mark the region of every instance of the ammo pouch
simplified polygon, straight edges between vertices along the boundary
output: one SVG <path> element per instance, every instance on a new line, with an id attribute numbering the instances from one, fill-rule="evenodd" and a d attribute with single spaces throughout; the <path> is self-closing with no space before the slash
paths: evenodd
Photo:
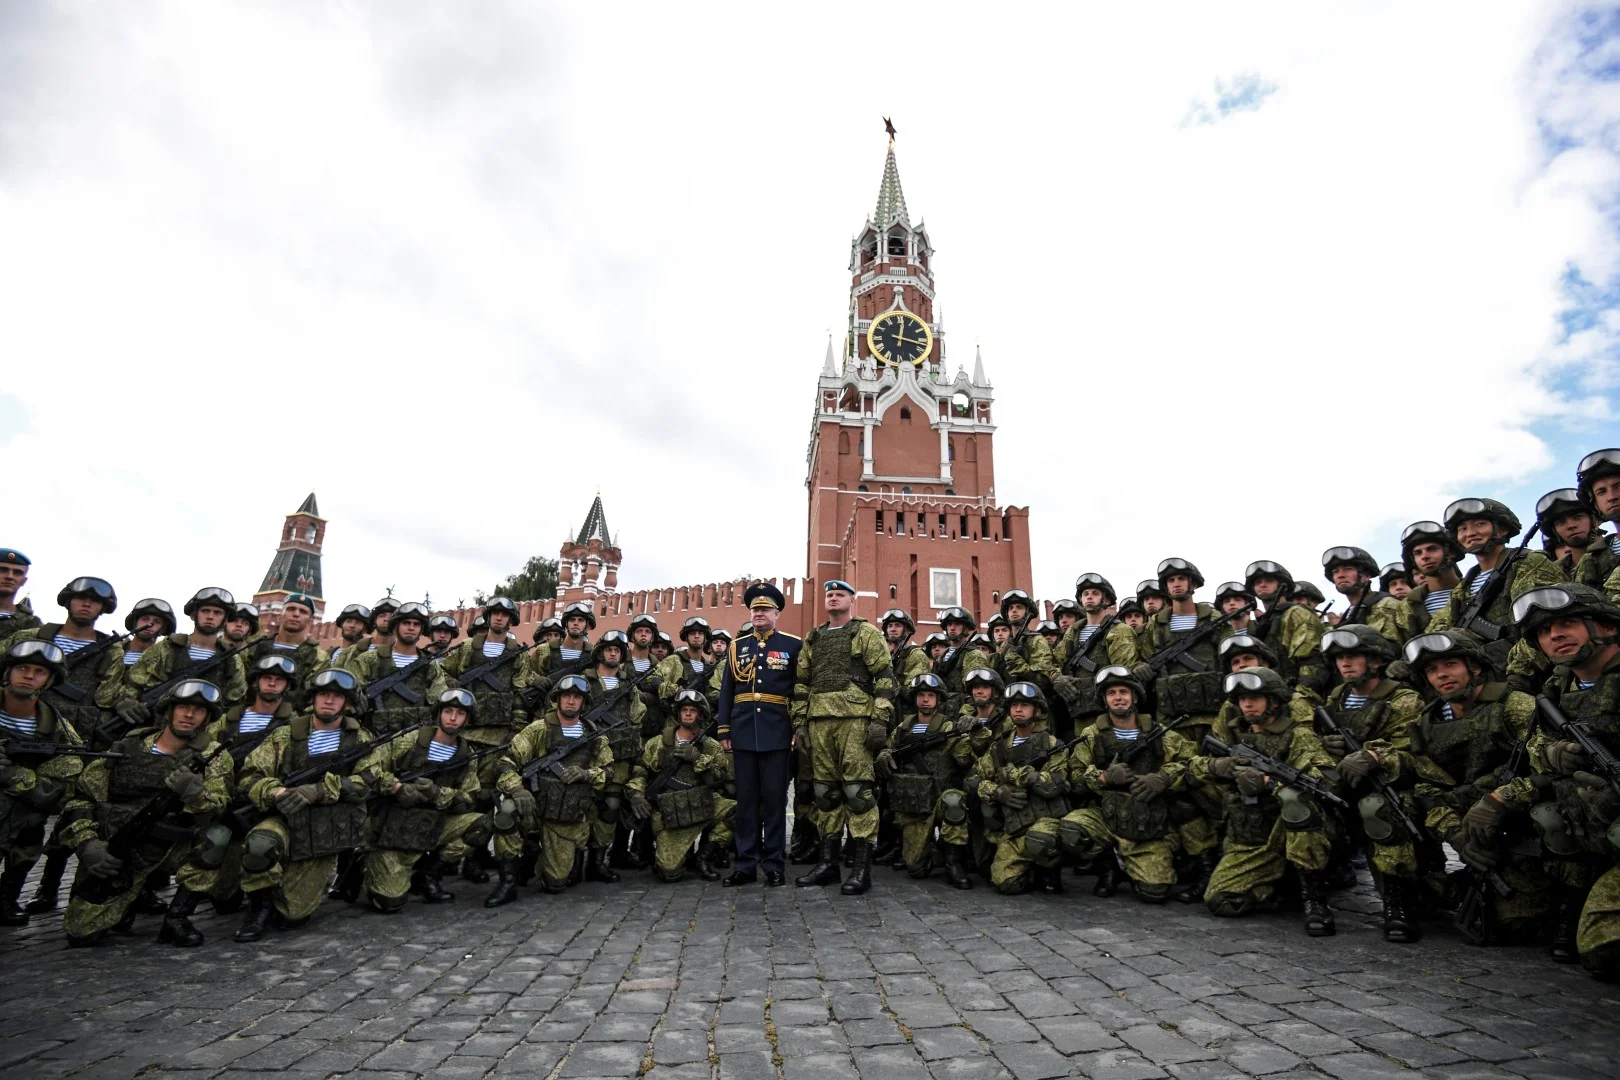
<path id="1" fill-rule="evenodd" d="M 658 796 L 658 809 L 665 829 L 681 829 L 704 825 L 715 818 L 715 796 L 711 786 L 701 784 L 685 789 L 667 790 Z"/>
<path id="2" fill-rule="evenodd" d="M 381 740 L 407 727 L 420 721 L 431 722 L 432 716 L 429 708 L 419 705 L 397 705 L 393 706 L 374 707 L 364 715 L 363 722 L 376 739 Z M 389 694 L 383 694 L 385 698 L 393 696 Z"/>
<path id="3" fill-rule="evenodd" d="M 577 824 L 586 822 L 595 803 L 595 793 L 589 784 L 565 784 L 552 775 L 536 777 L 533 791 L 536 799 L 538 815 L 542 821 L 555 824 Z"/>
<path id="4" fill-rule="evenodd" d="M 1169 831 L 1170 813 L 1167 799 L 1160 798 L 1149 801 L 1133 798 L 1123 791 L 1110 790 L 1101 795 L 1100 812 L 1104 822 L 1117 837 L 1134 842 L 1161 840 Z"/>
<path id="5" fill-rule="evenodd" d="M 936 799 L 935 782 L 931 775 L 920 773 L 895 773 L 886 781 L 890 811 L 895 813 L 911 815 L 930 815 L 933 811 Z"/>
<path id="6" fill-rule="evenodd" d="M 1227 805 L 1226 820 L 1228 838 L 1246 846 L 1263 845 L 1269 841 L 1274 825 L 1280 813 L 1274 799 L 1264 798 L 1254 806 L 1237 799 L 1230 800 Z"/>
<path id="7" fill-rule="evenodd" d="M 1222 674 L 1217 670 L 1201 672 L 1181 672 L 1161 676 L 1154 684 L 1160 716 L 1171 717 L 1187 714 L 1195 716 L 1208 715 L 1218 712 L 1223 701 L 1222 690 Z"/>
<path id="8" fill-rule="evenodd" d="M 443 825 L 444 815 L 438 810 L 422 806 L 405 807 L 392 800 L 381 800 L 379 809 L 374 819 L 372 846 L 383 849 L 426 853 L 436 847 Z"/>
<path id="9" fill-rule="evenodd" d="M 337 803 L 328 805 L 315 805 L 283 818 L 289 835 L 288 860 L 294 862 L 331 855 L 360 847 L 365 840 L 366 808 L 364 803 Z"/>
<path id="10" fill-rule="evenodd" d="M 1068 812 L 1068 805 L 1063 796 L 1041 797 L 1025 788 L 1028 799 L 1026 806 L 1021 809 L 1001 806 L 1002 830 L 1008 836 L 1015 837 L 1020 835 L 1036 822 L 1044 818 L 1063 818 Z"/>
<path id="11" fill-rule="evenodd" d="M 637 726 L 627 721 L 613 725 L 606 733 L 609 748 L 613 756 L 615 764 L 630 764 L 641 760 L 642 743 L 641 734 Z"/>

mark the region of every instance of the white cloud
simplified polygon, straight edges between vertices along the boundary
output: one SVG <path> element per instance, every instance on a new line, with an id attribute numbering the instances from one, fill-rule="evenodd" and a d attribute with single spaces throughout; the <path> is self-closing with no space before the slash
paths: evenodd
<path id="1" fill-rule="evenodd" d="M 1476 6 L 1047 8 L 985 22 L 982 8 L 490 7 L 379 5 L 120 7 L 92 18 L 13 14 L 0 76 L 0 354 L 25 430 L 0 433 L 15 472 L 4 539 L 35 557 L 37 593 L 76 573 L 102 572 L 126 593 L 181 597 L 205 582 L 251 593 L 271 556 L 281 517 L 313 488 L 330 519 L 325 587 L 333 603 L 374 599 L 386 584 L 446 604 L 553 550 L 600 489 L 627 556 L 621 581 L 631 588 L 803 570 L 805 433 L 827 328 L 843 323 L 848 239 L 871 208 L 882 161 L 881 115 L 895 117 L 906 198 L 933 235 L 951 363 L 969 363 L 977 339 L 998 394 L 1000 497 L 1033 507 L 1037 592 L 1058 596 L 1086 568 L 1131 584 L 1172 552 L 1198 560 L 1213 584 L 1256 556 L 1280 558 L 1306 577 L 1322 547 L 1352 541 L 1391 557 L 1395 530 L 1467 488 L 1510 484 L 1551 462 L 1530 425 L 1560 416 L 1610 416 L 1616 320 L 1603 310 L 1566 341 L 1558 323 L 1570 267 L 1601 292 L 1615 279 L 1616 87 L 1553 4 L 1484 11 Z M 1180 126 L 1191 101 L 1259 102 L 1210 125 Z M 1072 478 L 1066 464 L 1098 437 L 1119 442 L 1106 467 Z M 1430 438 L 1437 410 L 1455 433 Z"/>

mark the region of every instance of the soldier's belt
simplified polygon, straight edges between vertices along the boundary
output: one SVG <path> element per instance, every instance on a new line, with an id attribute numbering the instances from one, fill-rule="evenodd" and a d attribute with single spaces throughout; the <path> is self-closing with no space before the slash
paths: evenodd
<path id="1" fill-rule="evenodd" d="M 735 694 L 733 700 L 737 702 L 755 702 L 787 706 L 789 703 L 788 696 L 765 693 L 747 692 Z"/>

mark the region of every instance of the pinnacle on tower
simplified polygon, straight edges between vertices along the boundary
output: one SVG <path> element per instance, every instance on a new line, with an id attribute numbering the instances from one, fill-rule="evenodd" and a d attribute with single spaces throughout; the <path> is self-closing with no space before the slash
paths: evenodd
<path id="1" fill-rule="evenodd" d="M 304 514 L 319 517 L 319 511 L 317 505 L 315 492 L 311 492 L 297 509 L 296 513 Z"/>
<path id="2" fill-rule="evenodd" d="M 582 545 L 587 543 L 594 536 L 607 546 L 612 546 L 605 520 L 605 513 L 599 492 L 595 498 L 584 523 L 579 532 L 575 542 Z"/>
<path id="3" fill-rule="evenodd" d="M 972 385 L 977 386 L 984 386 L 988 385 L 986 378 L 982 360 L 982 354 L 976 345 L 975 356 L 975 366 L 972 381 Z"/>
<path id="4" fill-rule="evenodd" d="M 831 335 L 829 335 L 823 368 L 821 373 L 822 377 L 836 377 L 838 373 L 835 367 L 833 344 Z"/>
<path id="5" fill-rule="evenodd" d="M 900 181 L 894 147 L 894 128 L 886 117 L 885 122 L 889 135 L 887 156 L 873 221 L 879 229 L 886 229 L 897 221 L 909 230 L 911 226 L 909 215 Z"/>

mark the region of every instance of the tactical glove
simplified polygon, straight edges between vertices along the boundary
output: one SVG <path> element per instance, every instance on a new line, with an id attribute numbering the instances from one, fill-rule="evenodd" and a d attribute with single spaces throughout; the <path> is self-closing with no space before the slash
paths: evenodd
<path id="1" fill-rule="evenodd" d="M 1588 768 L 1590 762 L 1578 743 L 1572 741 L 1565 740 L 1553 742 L 1546 747 L 1545 755 L 1549 768 L 1555 773 L 1566 776 Z"/>
<path id="2" fill-rule="evenodd" d="M 1079 703 L 1082 699 L 1083 693 L 1076 678 L 1068 675 L 1061 674 L 1051 677 L 1051 682 L 1055 691 L 1062 700 L 1071 705 Z"/>
<path id="3" fill-rule="evenodd" d="M 342 777 L 339 781 L 339 801 L 346 803 L 364 803 L 370 796 L 370 789 L 364 781 L 357 780 L 351 777 Z"/>
<path id="4" fill-rule="evenodd" d="M 1149 664 L 1144 662 L 1134 665 L 1131 669 L 1131 673 L 1134 679 L 1146 687 L 1151 687 L 1155 677 L 1154 668 Z"/>
<path id="5" fill-rule="evenodd" d="M 394 794 L 394 798 L 399 805 L 406 808 L 411 808 L 421 805 L 424 800 L 421 791 L 412 784 L 408 783 L 402 785 Z"/>
<path id="6" fill-rule="evenodd" d="M 123 867 L 123 861 L 110 853 L 106 841 L 94 839 L 87 842 L 79 848 L 77 853 L 79 861 L 85 872 L 93 877 L 104 880 L 116 877 Z"/>
<path id="7" fill-rule="evenodd" d="M 1448 841 L 1455 850 L 1462 861 L 1471 868 L 1480 871 L 1489 871 L 1497 866 L 1499 859 L 1494 846 L 1477 844 L 1468 838 L 1466 830 L 1459 828 Z"/>
<path id="8" fill-rule="evenodd" d="M 1352 781 L 1358 781 L 1367 777 L 1379 766 L 1371 754 L 1365 750 L 1361 750 L 1344 757 L 1338 764 L 1338 770 L 1343 776 Z"/>
<path id="9" fill-rule="evenodd" d="M 995 792 L 996 801 L 1005 806 L 1015 810 L 1025 808 L 1028 803 L 1028 797 L 1024 791 L 1019 788 L 1003 784 L 998 787 Z"/>
<path id="10" fill-rule="evenodd" d="M 22 766 L 8 765 L 0 768 L 0 789 L 10 792 L 21 787 L 32 775 L 32 771 Z"/>
<path id="11" fill-rule="evenodd" d="M 1213 757 L 1209 759 L 1207 770 L 1210 776 L 1226 779 L 1234 779 L 1237 767 L 1237 760 L 1229 757 Z"/>
<path id="12" fill-rule="evenodd" d="M 517 817 L 525 826 L 531 825 L 535 819 L 537 812 L 537 804 L 533 794 L 526 788 L 520 787 L 508 795 L 514 806 Z"/>
<path id="13" fill-rule="evenodd" d="M 32 787 L 21 795 L 21 799 L 30 806 L 49 812 L 54 812 L 61 808 L 59 804 L 67 796 L 68 781 L 36 776 Z"/>
<path id="14" fill-rule="evenodd" d="M 888 736 L 888 731 L 886 725 L 877 721 L 868 721 L 864 743 L 866 750 L 870 753 L 876 753 L 886 747 Z"/>
<path id="15" fill-rule="evenodd" d="M 321 791 L 314 783 L 286 789 L 274 799 L 276 808 L 282 815 L 292 815 L 320 802 Z"/>
<path id="16" fill-rule="evenodd" d="M 1052 774 L 1038 774 L 1030 781 L 1029 790 L 1036 796 L 1047 799 L 1054 798 L 1062 794 L 1065 790 L 1063 783 L 1058 777 Z"/>
<path id="17" fill-rule="evenodd" d="M 1152 801 L 1162 796 L 1168 790 L 1168 782 L 1161 774 L 1153 773 L 1139 777 L 1131 784 L 1129 793 L 1132 797 L 1145 801 Z"/>
<path id="18" fill-rule="evenodd" d="M 1027 786 L 1032 775 L 1032 770 L 1026 766 L 1007 765 L 1001 769 L 1001 779 L 1005 784 L 1022 788 Z"/>
<path id="19" fill-rule="evenodd" d="M 1133 772 L 1128 765 L 1122 762 L 1114 762 L 1104 772 L 1104 783 L 1111 787 L 1122 787 L 1132 784 L 1136 778 Z"/>
<path id="20" fill-rule="evenodd" d="M 151 714 L 149 707 L 143 704 L 136 698 L 128 698 L 118 702 L 114 708 L 115 713 L 127 724 L 133 727 L 142 727 L 150 722 Z"/>
<path id="21" fill-rule="evenodd" d="M 1471 805 L 1464 817 L 1461 830 L 1465 835 L 1468 843 L 1479 848 L 1495 849 L 1501 831 L 1502 823 L 1509 809 L 1493 796 L 1488 794 Z"/>
<path id="22" fill-rule="evenodd" d="M 892 775 L 895 770 L 895 764 L 892 751 L 886 748 L 877 755 L 874 760 L 874 771 L 878 778 L 886 779 Z"/>
<path id="23" fill-rule="evenodd" d="M 1347 742 L 1342 734 L 1327 734 L 1320 736 L 1320 742 L 1325 750 L 1336 759 L 1341 759 L 1349 752 Z"/>
<path id="24" fill-rule="evenodd" d="M 645 821 L 650 820 L 653 814 L 653 807 L 643 792 L 635 791 L 630 794 L 629 801 L 631 811 L 638 820 Z"/>
<path id="25" fill-rule="evenodd" d="M 1611 824 L 1620 813 L 1620 796 L 1615 793 L 1612 786 L 1602 777 L 1586 771 L 1577 771 L 1571 776 L 1580 786 L 1579 794 L 1588 812 L 1595 820 Z"/>
<path id="26" fill-rule="evenodd" d="M 1267 778 L 1264 773 L 1251 767 L 1239 765 L 1234 769 L 1234 777 L 1238 789 L 1244 796 L 1257 796 L 1265 793 L 1267 789 Z"/>
<path id="27" fill-rule="evenodd" d="M 563 768 L 557 778 L 564 784 L 578 784 L 590 781 L 590 773 L 580 766 L 570 765 Z"/>
<path id="28" fill-rule="evenodd" d="M 180 797 L 183 803 L 190 804 L 196 801 L 204 792 L 205 782 L 202 775 L 187 768 L 176 768 L 168 773 L 164 781 L 165 787 L 171 792 Z"/>
<path id="29" fill-rule="evenodd" d="M 684 762 L 695 763 L 702 755 L 696 740 L 683 743 L 677 740 L 672 752 L 675 757 Z"/>

